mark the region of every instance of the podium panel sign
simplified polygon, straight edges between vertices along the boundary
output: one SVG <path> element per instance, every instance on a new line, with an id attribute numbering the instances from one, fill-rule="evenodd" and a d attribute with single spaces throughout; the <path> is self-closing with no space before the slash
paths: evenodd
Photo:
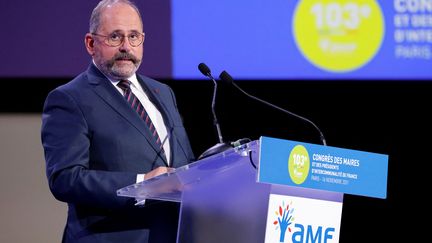
<path id="1" fill-rule="evenodd" d="M 279 139 L 266 137 L 260 137 L 260 158 L 258 176 L 258 181 L 262 183 L 279 184 L 331 191 L 364 196 L 380 198 L 386 198 L 388 162 L 388 155 L 367 152 L 313 144 Z"/>
<path id="2" fill-rule="evenodd" d="M 285 242 L 294 243 L 318 242 L 335 243 L 339 242 L 339 238 L 342 209 L 342 202 L 338 202 L 283 195 L 279 195 L 271 194 L 269 198 L 269 204 L 266 227 L 265 243 Z"/>

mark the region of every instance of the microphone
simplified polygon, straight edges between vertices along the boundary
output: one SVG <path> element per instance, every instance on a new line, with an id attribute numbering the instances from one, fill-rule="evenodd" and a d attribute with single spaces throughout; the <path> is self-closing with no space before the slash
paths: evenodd
<path id="1" fill-rule="evenodd" d="M 275 105 L 256 97 L 252 95 L 251 95 L 239 87 L 234 81 L 230 74 L 229 75 L 226 71 L 222 71 L 219 77 L 224 83 L 231 84 L 234 86 L 244 94 L 249 97 L 260 102 L 265 104 L 273 108 L 281 111 L 295 117 L 300 119 L 309 123 L 317 129 L 320 135 L 320 139 L 323 144 L 323 145 L 327 145 L 323 134 L 317 125 L 308 119 L 289 111 Z"/>
<path id="2" fill-rule="evenodd" d="M 219 141 L 220 142 L 208 149 L 202 154 L 197 159 L 201 159 L 209 156 L 226 150 L 230 148 L 231 148 L 231 146 L 223 141 L 223 139 L 219 123 L 216 115 L 215 108 L 217 89 L 217 82 L 212 75 L 210 69 L 206 64 L 202 63 L 198 64 L 198 68 L 202 74 L 212 80 L 214 84 L 213 96 L 211 105 L 214 123 L 216 127 L 217 132 Z"/>

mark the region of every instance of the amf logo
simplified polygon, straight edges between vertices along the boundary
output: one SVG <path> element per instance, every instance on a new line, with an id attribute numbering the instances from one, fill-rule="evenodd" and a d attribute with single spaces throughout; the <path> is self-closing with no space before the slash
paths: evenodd
<path id="1" fill-rule="evenodd" d="M 265 243 L 279 243 L 283 242 L 290 243 L 337 243 L 339 240 L 339 233 L 342 208 L 342 203 L 338 202 L 320 200 L 282 195 L 270 194 L 266 231 Z"/>
<path id="2" fill-rule="evenodd" d="M 293 214 L 294 210 L 293 206 L 292 208 L 292 203 L 288 204 L 285 207 L 285 201 L 282 201 L 282 205 L 279 205 L 278 210 L 275 211 L 277 219 L 272 223 L 276 226 L 276 230 L 280 230 L 280 242 L 285 242 L 286 229 L 287 231 L 287 228 L 289 232 L 293 232 L 292 231 L 290 226 L 294 220 Z"/>

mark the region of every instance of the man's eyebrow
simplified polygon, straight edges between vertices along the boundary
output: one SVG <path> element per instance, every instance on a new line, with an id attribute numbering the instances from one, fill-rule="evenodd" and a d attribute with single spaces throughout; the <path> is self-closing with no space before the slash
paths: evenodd
<path id="1" fill-rule="evenodd" d="M 118 29 L 116 30 L 115 30 L 109 33 L 112 33 L 110 34 L 115 33 L 121 33 L 121 34 L 125 33 L 125 31 Z M 128 33 L 143 33 L 141 31 L 135 30 L 132 30 L 128 31 Z"/>

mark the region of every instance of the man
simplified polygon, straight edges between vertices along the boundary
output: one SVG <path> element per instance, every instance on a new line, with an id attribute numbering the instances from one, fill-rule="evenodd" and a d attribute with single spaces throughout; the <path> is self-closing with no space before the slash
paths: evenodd
<path id="1" fill-rule="evenodd" d="M 147 201 L 144 206 L 137 207 L 133 198 L 118 197 L 115 191 L 126 186 L 165 173 L 173 168 L 185 165 L 194 159 L 187 135 L 178 112 L 173 92 L 169 87 L 147 77 L 135 74 L 140 64 L 143 53 L 144 32 L 142 20 L 137 7 L 127 0 L 103 0 L 94 8 L 90 21 L 90 32 L 85 37 L 86 49 L 93 59 L 88 69 L 70 82 L 53 90 L 46 99 L 42 120 L 42 141 L 45 153 L 47 175 L 51 191 L 57 199 L 68 203 L 69 211 L 62 242 L 161 242 L 175 242 L 178 216 L 178 208 L 176 204 L 156 201 Z"/>

